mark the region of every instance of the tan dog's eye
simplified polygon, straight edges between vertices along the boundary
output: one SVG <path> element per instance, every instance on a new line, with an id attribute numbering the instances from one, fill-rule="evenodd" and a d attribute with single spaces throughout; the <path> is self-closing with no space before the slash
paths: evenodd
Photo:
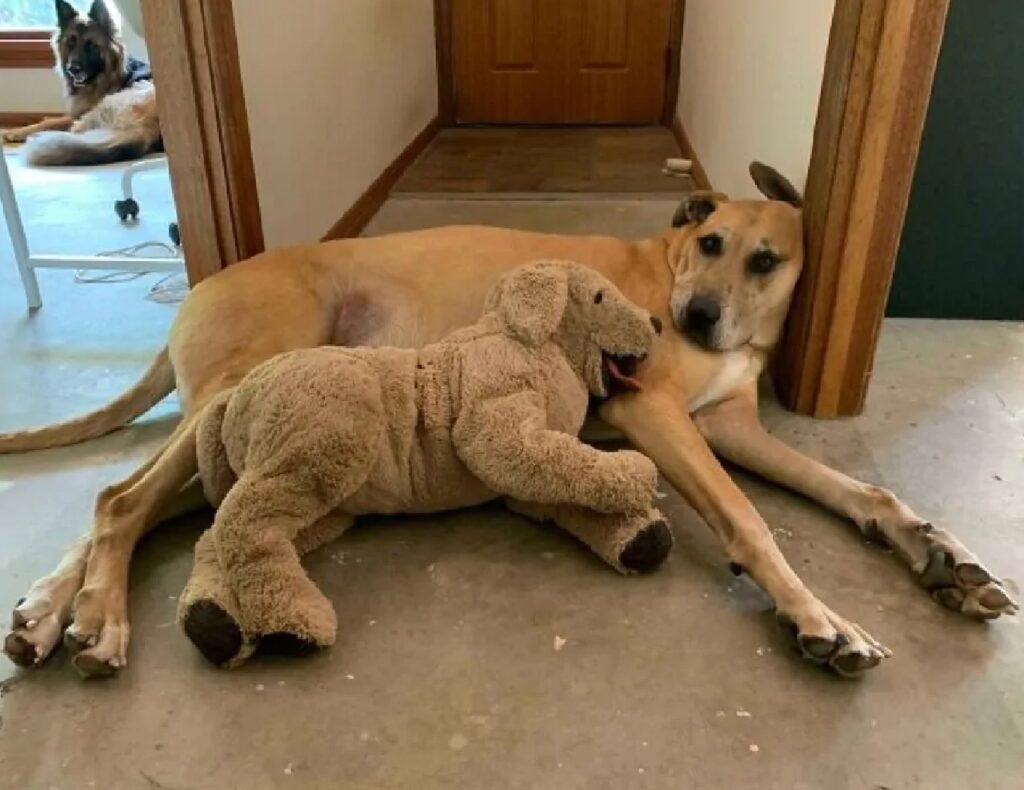
<path id="1" fill-rule="evenodd" d="M 700 249 L 703 254 L 710 257 L 716 257 L 722 254 L 723 244 L 722 237 L 716 234 L 709 234 L 698 238 L 698 244 Z"/>
<path id="2" fill-rule="evenodd" d="M 594 297 L 594 304 L 600 304 L 603 300 L 603 291 L 598 291 Z"/>
<path id="3" fill-rule="evenodd" d="M 764 251 L 753 254 L 748 262 L 748 268 L 751 273 L 756 274 L 767 274 L 774 270 L 780 262 L 779 257 L 770 252 Z"/>

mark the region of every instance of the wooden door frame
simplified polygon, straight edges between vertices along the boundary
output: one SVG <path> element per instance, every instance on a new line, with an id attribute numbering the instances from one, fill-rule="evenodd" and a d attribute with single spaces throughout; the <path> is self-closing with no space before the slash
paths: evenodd
<path id="1" fill-rule="evenodd" d="M 452 44 L 453 32 L 452 7 L 455 0 L 434 0 L 435 40 L 438 95 L 438 120 L 442 128 L 456 126 L 456 105 L 454 72 L 452 62 Z M 675 118 L 680 69 L 679 69 L 686 0 L 671 0 L 672 4 L 669 38 L 669 47 L 666 53 L 667 63 L 666 89 L 661 118 L 662 125 L 671 126 Z"/>
<path id="2" fill-rule="evenodd" d="M 263 251 L 264 243 L 231 0 L 142 0 L 145 37 L 158 89 L 157 100 L 189 282 L 193 285 L 228 265 Z"/>
<path id="3" fill-rule="evenodd" d="M 807 250 L 804 273 L 798 286 L 774 370 L 778 397 L 788 409 L 822 418 L 855 415 L 863 409 L 907 206 L 949 4 L 949 0 L 836 0 L 808 175 L 804 208 Z"/>

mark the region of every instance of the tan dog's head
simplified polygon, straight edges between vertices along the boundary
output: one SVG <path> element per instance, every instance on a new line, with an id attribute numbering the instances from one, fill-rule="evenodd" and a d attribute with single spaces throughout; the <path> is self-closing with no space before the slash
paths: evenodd
<path id="1" fill-rule="evenodd" d="M 755 162 L 750 165 L 751 176 L 768 201 L 724 201 L 706 193 L 694 194 L 680 205 L 671 224 L 680 229 L 670 243 L 669 261 L 675 275 L 670 307 L 673 321 L 680 332 L 703 347 L 716 351 L 732 350 L 748 344 L 767 349 L 777 342 L 804 259 L 801 195 L 785 178 L 768 166 Z"/>
<path id="2" fill-rule="evenodd" d="M 496 313 L 505 331 L 528 347 L 539 348 L 550 341 L 559 345 L 573 367 L 585 382 L 591 394 L 599 398 L 607 397 L 615 386 L 639 390 L 639 384 L 633 376 L 637 365 L 648 353 L 655 333 L 661 332 L 660 322 L 646 311 L 629 302 L 612 283 L 596 272 L 579 264 L 563 261 L 541 261 L 520 267 L 504 275 L 488 296 L 485 309 Z"/>

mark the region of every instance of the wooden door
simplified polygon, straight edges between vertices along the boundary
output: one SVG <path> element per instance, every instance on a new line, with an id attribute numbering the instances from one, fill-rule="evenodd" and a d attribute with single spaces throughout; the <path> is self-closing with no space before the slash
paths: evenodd
<path id="1" fill-rule="evenodd" d="M 659 123 L 662 117 L 671 62 L 670 31 L 674 0 L 452 0 L 452 53 L 456 120 L 461 123 Z"/>

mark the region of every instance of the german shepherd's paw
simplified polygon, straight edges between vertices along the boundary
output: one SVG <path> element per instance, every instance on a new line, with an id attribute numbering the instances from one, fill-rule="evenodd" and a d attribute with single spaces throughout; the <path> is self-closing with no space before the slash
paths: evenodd
<path id="1" fill-rule="evenodd" d="M 26 140 L 28 135 L 21 129 L 15 129 L 11 130 L 3 130 L 0 134 L 4 143 L 24 143 Z"/>

